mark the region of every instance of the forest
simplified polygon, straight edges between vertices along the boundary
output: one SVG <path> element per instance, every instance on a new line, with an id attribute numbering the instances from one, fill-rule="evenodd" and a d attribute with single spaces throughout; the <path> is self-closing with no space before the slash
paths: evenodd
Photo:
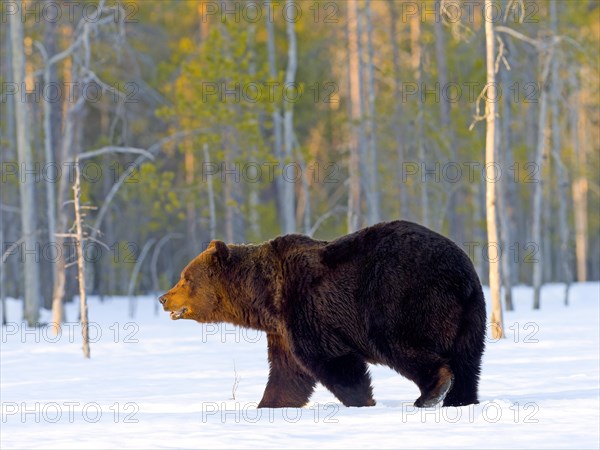
<path id="1" fill-rule="evenodd" d="M 302 233 L 325 241 L 381 221 L 402 219 L 417 222 L 451 238 L 472 258 L 481 279 L 494 293 L 498 307 L 513 309 L 511 291 L 517 284 L 534 286 L 531 308 L 540 308 L 539 288 L 547 282 L 563 283 L 566 304 L 571 283 L 600 279 L 600 97 L 599 86 L 600 4 L 594 0 L 425 0 L 275 1 L 43 0 L 2 0 L 0 34 L 1 191 L 0 196 L 0 298 L 22 298 L 27 323 L 38 323 L 40 308 L 52 309 L 54 321 L 61 322 L 63 304 L 85 293 L 101 296 L 159 293 L 173 285 L 184 266 L 215 238 L 230 243 L 258 243 L 286 233 Z"/>

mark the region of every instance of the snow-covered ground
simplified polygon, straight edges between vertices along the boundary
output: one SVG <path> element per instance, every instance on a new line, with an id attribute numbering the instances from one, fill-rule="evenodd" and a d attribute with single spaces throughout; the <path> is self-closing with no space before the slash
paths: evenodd
<path id="1" fill-rule="evenodd" d="M 154 298 L 137 297 L 137 317 L 129 320 L 127 298 L 90 299 L 91 361 L 82 358 L 80 329 L 77 321 L 77 304 L 66 307 L 69 322 L 58 339 L 45 328 L 29 329 L 21 321 L 21 303 L 9 299 L 7 306 L 8 325 L 1 330 L 1 448 L 107 448 L 300 447 L 387 448 L 391 447 L 514 448 L 599 448 L 600 398 L 599 363 L 600 283 L 574 284 L 569 308 L 562 305 L 560 284 L 543 286 L 541 311 L 531 310 L 531 288 L 516 287 L 516 311 L 504 313 L 507 338 L 497 342 L 488 339 L 480 388 L 480 404 L 472 407 L 417 410 L 411 404 L 419 394 L 415 385 L 386 367 L 371 367 L 377 406 L 369 408 L 345 408 L 321 385 L 304 409 L 256 410 L 267 379 L 266 337 L 253 331 L 237 329 L 228 325 L 201 325 L 186 321 L 171 321 L 166 313 L 154 314 Z M 235 379 L 234 362 L 239 384 L 232 400 L 232 388 Z"/>

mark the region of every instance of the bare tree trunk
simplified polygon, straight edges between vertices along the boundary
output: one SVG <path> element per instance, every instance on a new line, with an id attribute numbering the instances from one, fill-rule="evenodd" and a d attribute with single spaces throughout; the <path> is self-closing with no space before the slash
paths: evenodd
<path id="1" fill-rule="evenodd" d="M 349 109 L 353 127 L 355 131 L 352 135 L 350 146 L 349 171 L 349 188 L 347 218 L 349 234 L 359 229 L 360 223 L 361 184 L 360 167 L 362 147 L 364 143 L 364 137 L 362 124 L 361 95 L 361 84 L 359 76 L 360 68 L 359 54 L 360 50 L 358 27 L 358 7 L 357 0 L 352 0 L 348 5 L 347 33 L 348 45 L 348 81 L 350 96 Z"/>
<path id="2" fill-rule="evenodd" d="M 15 102 L 8 100 L 1 103 L 5 104 L 6 113 L 2 121 L 6 127 L 7 153 L 4 155 L 7 159 L 14 158 L 14 154 L 16 147 L 15 128 Z M 12 43 L 10 27 L 10 21 L 7 21 L 5 26 L 3 39 L 5 39 L 4 44 L 5 59 L 4 60 L 5 81 L 9 84 L 14 82 L 12 50 Z"/>
<path id="3" fill-rule="evenodd" d="M 295 85 L 295 81 L 297 66 L 297 49 L 295 25 L 295 21 L 291 20 L 286 20 L 286 28 L 288 39 L 288 59 L 285 77 L 285 87 L 288 89 Z M 284 179 L 283 192 L 283 213 L 285 226 L 283 232 L 286 234 L 296 232 L 295 209 L 295 183 L 289 180 Z M 294 144 L 293 117 L 294 119 L 293 103 L 284 100 L 284 110 L 283 125 L 284 137 L 284 161 L 286 165 L 292 161 Z M 294 0 L 285 0 L 288 7 L 294 4 Z"/>
<path id="4" fill-rule="evenodd" d="M 569 302 L 569 287 L 573 280 L 571 265 L 570 238 L 571 234 L 569 228 L 567 207 L 569 202 L 568 195 L 568 190 L 569 184 L 567 170 L 562 160 L 561 133 L 559 111 L 559 102 L 561 94 L 561 80 L 558 71 L 558 57 L 553 57 L 551 64 L 551 84 L 550 107 L 552 115 L 552 156 L 556 166 L 559 195 L 558 196 L 559 208 L 558 212 L 559 218 L 558 222 L 560 243 L 560 258 L 563 275 L 563 280 L 565 283 L 564 302 L 567 306 Z M 558 37 L 558 25 L 557 4 L 556 0 L 550 0 L 550 18 L 552 33 L 554 37 Z"/>
<path id="5" fill-rule="evenodd" d="M 162 248 L 170 239 L 182 237 L 181 235 L 173 233 L 169 233 L 161 238 L 157 243 L 153 251 L 151 259 L 151 271 L 153 288 L 153 292 L 156 296 L 160 290 L 158 273 L 157 268 L 158 259 Z M 154 302 L 154 314 L 157 315 L 159 302 Z"/>
<path id="6" fill-rule="evenodd" d="M 448 73 L 446 53 L 446 35 L 444 32 L 442 22 L 442 4 L 441 0 L 436 0 L 436 8 L 440 13 L 440 20 L 434 20 L 435 45 L 438 70 L 438 77 L 440 86 L 441 96 L 439 103 L 440 109 L 440 121 L 444 142 L 447 142 L 449 147 L 449 158 L 453 164 L 458 164 L 458 155 L 456 139 L 456 134 L 451 124 L 451 106 L 448 97 L 444 93 L 448 85 Z M 464 221 L 459 209 L 462 203 L 462 189 L 449 186 L 448 191 L 448 213 L 450 237 L 456 242 L 464 242 Z"/>
<path id="7" fill-rule="evenodd" d="M 259 207 L 259 184 L 251 181 L 248 185 L 248 220 L 253 240 L 260 240 L 261 234 Z M 250 61 L 249 66 L 249 74 L 253 80 L 256 78 L 256 53 L 255 49 L 256 27 L 254 24 L 248 24 L 247 39 L 248 56 Z M 247 155 L 248 161 L 252 161 L 256 159 L 257 151 L 256 145 L 253 145 L 248 148 Z M 264 115 L 260 109 L 257 113 L 258 119 L 258 125 L 262 130 L 264 123 Z M 252 172 L 251 178 L 256 180 L 259 176 L 258 171 L 255 167 L 249 168 Z"/>
<path id="8" fill-rule="evenodd" d="M 570 81 L 573 91 L 571 104 L 570 125 L 571 137 L 574 156 L 574 162 L 576 178 L 572 185 L 574 210 L 576 254 L 577 266 L 577 281 L 584 282 L 587 280 L 587 254 L 588 242 L 587 235 L 588 231 L 587 214 L 587 197 L 588 185 L 586 173 L 587 161 L 585 148 L 582 144 L 580 137 L 583 127 L 581 124 L 580 110 L 581 106 L 580 97 L 583 93 L 580 90 L 574 68 L 570 68 Z"/>
<path id="9" fill-rule="evenodd" d="M 184 165 L 186 186 L 187 186 L 189 195 L 186 202 L 186 216 L 187 240 L 190 245 L 188 246 L 189 256 L 191 259 L 197 254 L 196 252 L 198 245 L 196 235 L 196 209 L 194 200 L 195 189 L 194 191 L 195 181 L 195 157 L 193 151 L 193 143 L 190 137 L 184 141 Z"/>
<path id="10" fill-rule="evenodd" d="M 12 100 L 4 101 L 5 109 L 5 114 L 3 117 L 3 122 L 6 128 L 4 139 L 6 142 L 6 150 L 0 157 L 0 163 L 7 161 L 14 160 L 15 140 L 15 111 L 14 113 L 15 104 Z M 4 70 L 7 84 L 10 85 L 13 81 L 12 52 L 11 46 L 12 42 L 10 34 L 10 21 L 7 21 L 2 38 L 4 39 L 5 65 Z M 5 325 L 7 321 L 5 300 L 6 292 L 5 293 L 6 271 L 4 261 L 0 260 L 0 299 L 2 310 L 2 324 Z M 4 253 L 5 224 L 2 207 L 0 207 L 0 254 Z M 3 188 L 0 194 L 0 203 L 3 203 L 3 195 L 7 190 Z"/>
<path id="11" fill-rule="evenodd" d="M 411 61 L 414 74 L 419 93 L 421 88 L 422 65 L 421 48 L 421 19 L 420 15 L 412 15 L 410 21 L 411 47 Z M 421 169 L 420 173 L 424 172 L 426 162 L 425 151 L 424 122 L 424 106 L 420 94 L 417 99 L 416 133 L 417 155 Z M 427 227 L 430 226 L 429 197 L 426 177 L 422 178 L 420 184 L 421 188 L 420 192 L 421 202 L 421 217 L 422 225 Z"/>
<path id="12" fill-rule="evenodd" d="M 134 292 L 138 277 L 140 269 L 150 249 L 154 243 L 155 239 L 151 238 L 143 246 L 141 251 L 136 260 L 129 282 L 127 293 L 129 300 L 129 317 L 133 319 L 135 316 L 137 304 L 136 297 L 134 296 Z"/>
<path id="13" fill-rule="evenodd" d="M 369 144 L 367 137 L 367 123 L 365 120 L 365 116 L 368 112 L 366 101 L 365 84 L 365 62 L 363 40 L 364 26 L 364 12 L 360 0 L 356 2 L 357 11 L 356 31 L 358 62 L 358 100 L 360 107 L 360 121 L 358 125 L 359 133 L 359 153 L 359 172 L 361 195 L 361 203 L 368 203 L 368 192 L 370 183 L 368 162 Z M 364 226 L 364 222 L 365 218 L 359 216 L 359 227 Z"/>
<path id="14" fill-rule="evenodd" d="M 54 264 L 55 276 L 52 294 L 52 331 L 56 336 L 60 332 L 61 324 L 64 319 L 64 301 L 66 278 L 66 264 L 64 252 L 61 252 Z M 83 98 L 79 97 L 75 103 L 71 105 L 69 97 L 64 95 L 63 109 L 64 125 L 64 129 L 61 142 L 60 163 L 63 164 L 71 160 L 74 132 L 76 125 L 77 116 L 79 109 L 83 107 Z M 59 180 L 58 186 L 56 212 L 57 216 L 56 229 L 59 234 L 56 237 L 56 243 L 58 248 L 63 249 L 65 240 L 60 234 L 66 230 L 67 222 L 67 212 L 64 208 L 63 204 L 66 200 L 68 196 L 68 177 L 62 176 Z M 76 77 L 76 72 L 71 60 L 67 58 L 63 74 L 65 83 L 71 83 Z M 73 33 L 70 28 L 65 29 Z"/>
<path id="15" fill-rule="evenodd" d="M 225 238 L 228 243 L 235 243 L 235 229 L 234 225 L 235 217 L 234 207 L 237 207 L 233 197 L 233 192 L 235 188 L 235 179 L 231 180 L 235 176 L 230 173 L 225 175 L 223 182 L 223 202 L 225 210 Z M 233 139 L 229 136 L 230 131 L 226 128 L 225 132 L 224 130 L 222 141 L 225 148 L 223 149 L 224 159 L 224 163 L 226 170 L 232 170 L 231 149 L 231 145 L 230 141 Z"/>
<path id="16" fill-rule="evenodd" d="M 275 156 L 280 165 L 283 160 L 283 152 L 282 123 L 281 112 L 278 104 L 275 101 L 271 106 L 273 107 L 272 116 L 274 140 L 273 147 Z M 275 42 L 275 33 L 273 20 L 267 17 L 266 21 L 269 74 L 271 82 L 275 82 L 277 78 L 276 51 Z M 285 230 L 285 222 L 283 213 L 284 209 L 283 186 L 284 181 L 282 176 L 275 177 L 275 185 L 277 193 L 276 197 L 279 215 L 280 226 L 282 231 Z M 270 8 L 274 1 L 270 0 Z"/>
<path id="17" fill-rule="evenodd" d="M 46 164 L 50 167 L 54 167 L 55 163 L 53 142 L 55 141 L 52 130 L 52 118 L 54 113 L 52 105 L 49 100 L 48 95 L 45 95 L 43 100 L 44 108 L 43 118 L 44 138 L 44 148 Z M 54 181 L 50 179 L 46 181 L 46 202 L 48 226 L 48 242 L 56 246 L 56 199 Z M 43 77 L 45 86 L 49 86 L 51 82 L 51 71 L 55 70 L 52 64 L 50 64 L 47 49 L 41 47 L 42 52 L 44 59 L 44 68 Z M 52 263 L 51 285 L 54 286 L 56 278 L 56 262 Z"/>
<path id="18" fill-rule="evenodd" d="M 486 210 L 488 245 L 499 243 L 496 222 L 496 195 L 493 165 L 495 161 L 496 134 L 496 106 L 495 102 L 496 96 L 495 73 L 495 34 L 492 20 L 485 20 L 486 48 L 487 85 L 486 106 L 486 166 L 489 170 L 486 179 Z M 492 333 L 494 340 L 504 337 L 501 299 L 500 298 L 500 264 L 497 258 L 489 257 L 489 283 L 492 307 L 492 312 L 490 321 L 493 325 Z M 486 9 L 490 11 L 494 0 L 485 0 Z"/>
<path id="19" fill-rule="evenodd" d="M 547 80 L 552 54 L 546 56 L 546 61 L 542 62 L 541 88 L 539 102 L 539 119 L 536 158 L 536 165 L 539 176 L 538 182 L 534 184 L 533 203 L 533 210 L 532 241 L 538 248 L 537 262 L 533 264 L 533 286 L 534 294 L 533 309 L 540 309 L 540 296 L 542 281 L 544 257 L 544 249 L 542 243 L 542 205 L 544 184 L 543 177 L 543 167 L 546 159 L 547 159 L 545 134 L 547 126 L 547 102 L 548 87 Z M 544 59 L 543 55 L 540 55 L 541 59 Z"/>
<path id="20" fill-rule="evenodd" d="M 369 150 L 367 159 L 368 165 L 368 183 L 366 191 L 367 222 L 370 226 L 381 221 L 380 208 L 380 198 L 378 178 L 378 162 L 377 123 L 377 118 L 375 100 L 375 94 L 376 90 L 375 86 L 374 65 L 374 51 L 372 39 L 373 30 L 371 8 L 371 0 L 366 0 L 365 6 L 367 35 L 367 52 L 368 56 L 367 69 L 368 103 L 369 135 Z"/>
<path id="21" fill-rule="evenodd" d="M 54 333 L 58 334 L 62 322 L 64 317 L 64 309 L 63 302 L 65 293 L 66 279 L 66 268 L 65 253 L 63 250 L 55 263 L 55 280 L 53 288 L 52 301 L 52 325 Z M 63 164 L 72 160 L 73 150 L 74 145 L 76 124 L 79 119 L 79 114 L 84 105 L 84 97 L 80 96 L 75 103 L 68 106 L 65 115 L 65 127 L 61 143 L 61 155 Z M 65 240 L 60 234 L 66 230 L 68 218 L 68 212 L 64 209 L 63 204 L 66 200 L 68 196 L 69 176 L 62 176 L 59 181 L 57 205 L 57 231 L 59 235 L 56 238 L 56 244 L 58 248 L 63 249 Z M 75 80 L 75 70 L 72 66 L 70 77 Z"/>
<path id="22" fill-rule="evenodd" d="M 62 125 L 62 106 L 60 100 L 56 99 L 50 103 L 49 113 L 50 117 L 50 124 L 51 130 L 55 130 L 51 135 L 51 145 L 54 155 L 53 159 L 56 160 L 56 153 L 60 146 L 60 132 Z M 55 56 L 58 51 L 58 40 L 60 35 L 59 28 L 60 23 L 59 20 L 46 20 L 45 24 L 43 40 L 45 49 L 49 58 Z M 59 82 L 57 65 L 52 65 L 49 69 L 48 82 L 53 86 L 58 86 Z M 54 3 L 55 4 L 54 0 L 44 0 L 48 7 Z"/>
<path id="23" fill-rule="evenodd" d="M 296 223 L 302 223 L 302 232 L 308 235 L 312 229 L 311 220 L 311 210 L 310 187 L 310 178 L 312 174 L 309 172 L 308 167 L 302 152 L 298 151 L 297 154 L 298 162 L 301 172 L 301 187 L 298 198 L 296 214 Z M 299 147 L 299 144 L 296 137 L 294 137 L 295 145 Z"/>
<path id="24" fill-rule="evenodd" d="M 83 347 L 83 353 L 85 358 L 90 358 L 89 334 L 88 315 L 88 309 L 86 292 L 85 273 L 85 264 L 83 252 L 84 237 L 83 233 L 82 218 L 80 200 L 80 176 L 79 159 L 76 159 L 75 166 L 76 175 L 75 182 L 73 189 L 74 193 L 75 225 L 75 233 L 77 257 L 79 287 L 80 303 L 80 321 L 82 329 Z"/>
<path id="25" fill-rule="evenodd" d="M 21 201 L 21 224 L 23 235 L 25 239 L 23 245 L 30 251 L 36 247 L 37 220 L 35 198 L 35 181 L 32 176 L 27 176 L 19 185 Z M 35 326 L 39 319 L 40 297 L 40 288 L 39 283 L 40 275 L 38 262 L 29 254 L 24 260 L 24 316 L 29 326 Z M 10 19 L 10 30 L 12 50 L 12 65 L 14 82 L 19 86 L 24 86 L 25 76 L 25 58 L 23 44 L 23 27 L 20 14 L 11 14 Z M 15 107 L 17 138 L 18 162 L 29 170 L 33 169 L 33 160 L 29 137 L 29 130 L 27 116 L 27 104 L 15 98 Z M 23 4 L 19 3 L 19 11 Z"/>
<path id="26" fill-rule="evenodd" d="M 472 240 L 468 240 L 463 243 L 465 251 L 469 250 L 469 255 L 472 259 L 476 271 L 480 278 L 482 284 L 486 284 L 488 274 L 484 266 L 480 244 L 486 240 L 486 230 L 480 225 L 485 218 L 485 194 L 481 180 L 471 184 L 469 188 L 471 209 L 472 214 L 470 222 L 472 226 L 470 233 Z M 467 246 L 475 244 L 472 250 Z"/>
<path id="27" fill-rule="evenodd" d="M 394 1 L 389 2 L 391 27 L 390 28 L 390 38 L 392 47 L 394 75 L 394 96 L 395 100 L 394 119 L 394 130 L 397 154 L 398 156 L 398 174 L 402 174 L 404 170 L 404 165 L 406 158 L 405 151 L 405 147 L 402 134 L 402 116 L 400 55 L 398 43 L 397 21 L 398 21 L 397 3 Z M 399 176 L 400 182 L 399 190 L 400 198 L 400 217 L 405 220 L 411 220 L 408 197 L 408 185 L 403 181 L 402 176 Z"/>
<path id="28" fill-rule="evenodd" d="M 216 217 L 215 198 L 213 182 L 213 177 L 209 176 L 207 179 L 208 201 L 209 203 L 209 235 L 211 240 L 216 239 Z M 208 149 L 208 145 L 205 143 L 203 147 L 204 160 L 206 165 L 210 165 L 210 157 Z"/>
<path id="29" fill-rule="evenodd" d="M 507 175 L 513 163 L 512 151 L 511 126 L 512 121 L 511 100 L 509 95 L 503 95 L 502 101 L 501 139 L 502 145 L 498 150 L 500 166 L 504 175 L 500 177 L 497 191 L 500 223 L 500 232 L 503 252 L 501 257 L 502 271 L 502 282 L 504 289 L 504 302 L 507 312 L 514 309 L 512 297 L 513 265 L 510 255 L 510 250 L 513 241 L 514 221 L 514 208 L 513 183 L 511 178 Z M 510 72 L 507 68 L 501 66 L 499 74 L 500 82 L 504 93 L 509 93 L 512 82 Z M 510 54 L 504 54 L 505 59 L 510 63 Z"/>

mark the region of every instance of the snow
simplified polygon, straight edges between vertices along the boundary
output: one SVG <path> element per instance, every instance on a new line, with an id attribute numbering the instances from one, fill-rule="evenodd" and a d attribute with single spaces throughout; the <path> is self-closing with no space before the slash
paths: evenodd
<path id="1" fill-rule="evenodd" d="M 345 408 L 325 389 L 319 385 L 308 406 L 302 409 L 256 410 L 267 379 L 266 338 L 262 334 L 225 325 L 201 325 L 187 321 L 171 321 L 165 312 L 154 315 L 154 297 L 137 297 L 137 317 L 128 319 L 128 298 L 90 299 L 91 360 L 83 359 L 76 304 L 66 305 L 68 325 L 56 340 L 45 327 L 30 329 L 21 320 L 21 303 L 10 298 L 7 303 L 7 327 L 2 327 L 0 380 L 2 409 L 0 448 L 248 448 L 302 447 L 355 448 L 468 448 L 600 448 L 600 394 L 599 357 L 600 283 L 584 283 L 571 286 L 571 306 L 562 305 L 562 285 L 554 284 L 543 286 L 541 311 L 531 310 L 532 290 L 522 285 L 515 289 L 516 312 L 504 312 L 507 339 L 495 342 L 488 338 L 480 387 L 480 405 L 458 408 L 414 409 L 412 403 L 419 394 L 415 385 L 386 367 L 371 367 L 376 405 L 370 408 Z M 233 401 L 234 363 L 240 381 Z M 46 310 L 43 319 L 50 320 Z"/>

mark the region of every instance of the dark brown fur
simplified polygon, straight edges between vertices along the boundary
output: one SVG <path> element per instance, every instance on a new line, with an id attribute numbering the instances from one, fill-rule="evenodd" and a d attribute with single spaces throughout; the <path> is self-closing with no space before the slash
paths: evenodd
<path id="1" fill-rule="evenodd" d="M 374 406 L 367 363 L 388 365 L 417 384 L 422 394 L 415 402 L 415 406 L 428 407 L 444 400 L 444 406 L 459 406 L 478 402 L 477 391 L 485 329 L 485 305 L 480 283 L 471 262 L 463 251 L 448 239 L 419 225 L 402 220 L 375 225 L 330 242 L 314 240 L 302 235 L 286 235 L 259 245 L 228 245 L 216 240 L 183 270 L 180 282 L 160 299 L 173 319 L 184 318 L 204 322 L 224 322 L 265 331 L 267 335 L 270 370 L 269 380 L 259 407 L 300 407 L 308 401 L 318 380 L 348 406 Z"/>

